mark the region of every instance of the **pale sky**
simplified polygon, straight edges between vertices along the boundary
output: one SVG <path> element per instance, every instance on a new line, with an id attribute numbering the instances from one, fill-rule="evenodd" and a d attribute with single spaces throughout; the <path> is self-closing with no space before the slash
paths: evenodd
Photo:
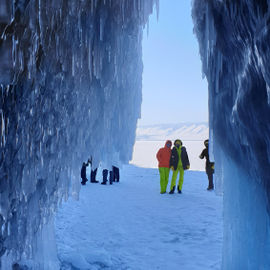
<path id="1" fill-rule="evenodd" d="M 138 122 L 141 125 L 188 122 L 208 122 L 208 99 L 207 80 L 202 78 L 202 74 L 201 70 L 202 66 L 200 59 L 197 39 L 193 33 L 193 24 L 191 16 L 191 0 L 160 0 L 160 7 L 159 18 L 158 22 L 156 12 L 150 17 L 149 26 L 149 34 L 147 37 L 147 30 L 144 31 L 143 48 L 143 61 L 144 65 L 143 80 L 143 90 L 142 119 Z"/>

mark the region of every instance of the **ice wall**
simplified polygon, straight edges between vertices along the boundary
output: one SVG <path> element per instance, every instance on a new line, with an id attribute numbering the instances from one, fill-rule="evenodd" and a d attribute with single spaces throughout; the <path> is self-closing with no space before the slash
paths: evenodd
<path id="1" fill-rule="evenodd" d="M 210 131 L 214 145 L 214 156 L 218 157 L 216 166 L 223 171 L 224 187 L 224 226 L 223 269 L 270 269 L 270 226 L 269 222 L 270 182 L 270 68 L 270 1 L 264 0 L 243 0 L 239 1 L 211 0 L 193 0 L 193 15 L 195 30 L 200 46 L 200 52 L 203 64 L 203 72 L 206 76 L 209 84 Z"/>
<path id="2" fill-rule="evenodd" d="M 0 118 L 1 125 L 0 188 L 0 269 L 11 269 L 13 264 L 17 269 L 25 265 L 34 269 L 59 269 L 54 248 L 53 215 L 60 201 L 68 196 L 71 180 L 75 195 L 80 179 L 80 166 L 92 155 L 95 167 L 101 161 L 110 164 L 116 155 L 124 164 L 131 158 L 137 120 L 140 115 L 142 72 L 143 67 L 141 53 L 142 29 L 158 0 L 80 0 L 73 1 L 59 0 L 1 0 L 0 5 Z"/>

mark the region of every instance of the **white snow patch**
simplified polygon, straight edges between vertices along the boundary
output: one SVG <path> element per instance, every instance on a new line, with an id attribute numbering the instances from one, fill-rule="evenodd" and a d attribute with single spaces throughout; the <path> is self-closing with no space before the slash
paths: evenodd
<path id="1" fill-rule="evenodd" d="M 160 194 L 158 169 L 140 168 L 129 165 L 122 168 L 120 182 L 112 185 L 88 184 L 82 187 L 79 202 L 70 198 L 59 211 L 56 220 L 56 237 L 58 245 L 58 255 L 62 263 L 62 269 L 118 269 L 140 270 L 151 269 L 170 269 L 201 270 L 220 269 L 222 248 L 222 197 L 216 196 L 214 192 L 206 192 L 207 182 L 206 174 L 202 172 L 186 171 L 182 194 Z"/>

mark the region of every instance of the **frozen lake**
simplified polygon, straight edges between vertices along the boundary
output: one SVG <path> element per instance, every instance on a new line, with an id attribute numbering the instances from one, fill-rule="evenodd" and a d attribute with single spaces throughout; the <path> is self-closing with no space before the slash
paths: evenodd
<path id="1" fill-rule="evenodd" d="M 158 165 L 156 157 L 156 154 L 159 149 L 165 145 L 165 141 L 158 140 L 156 141 L 145 141 L 139 140 L 141 141 L 136 141 L 135 146 L 134 144 L 133 158 L 130 164 L 133 164 L 137 166 L 148 168 L 157 168 Z M 195 140 L 193 141 L 183 140 L 183 145 L 186 147 L 188 154 L 191 166 L 190 165 L 190 170 L 203 171 L 205 170 L 205 160 L 201 160 L 198 156 L 199 156 L 204 147 L 203 140 Z"/>

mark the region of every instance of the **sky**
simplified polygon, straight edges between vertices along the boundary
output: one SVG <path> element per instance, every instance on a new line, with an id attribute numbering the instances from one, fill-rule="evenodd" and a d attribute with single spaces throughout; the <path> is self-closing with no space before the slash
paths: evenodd
<path id="1" fill-rule="evenodd" d="M 202 78 L 202 66 L 199 54 L 198 42 L 193 32 L 193 23 L 191 15 L 191 0 L 160 0 L 159 18 L 157 19 L 156 11 L 150 16 L 149 25 L 149 32 L 145 26 L 143 41 L 143 61 L 144 65 L 143 80 L 143 97 L 141 118 L 138 123 L 140 125 L 163 124 L 190 122 L 194 123 L 201 122 L 208 122 L 208 99 L 207 80 Z"/>

